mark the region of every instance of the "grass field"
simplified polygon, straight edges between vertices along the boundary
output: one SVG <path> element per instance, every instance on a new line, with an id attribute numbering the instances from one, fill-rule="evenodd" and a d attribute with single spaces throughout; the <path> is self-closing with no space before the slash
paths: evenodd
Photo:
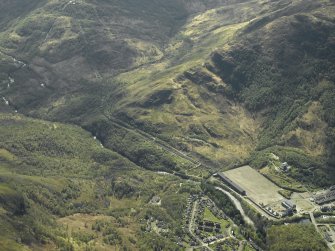
<path id="1" fill-rule="evenodd" d="M 219 222 L 221 224 L 221 228 L 224 229 L 231 223 L 227 220 L 223 219 L 219 219 L 214 215 L 213 214 L 208 208 L 205 208 L 204 213 L 204 220 L 212 221 L 215 222 Z"/>
<path id="2" fill-rule="evenodd" d="M 131 246 L 129 242 L 131 238 L 135 240 L 135 233 L 138 227 L 137 225 L 132 222 L 129 218 L 121 219 L 123 220 L 117 220 L 113 217 L 102 215 L 76 214 L 69 216 L 65 217 L 58 220 L 58 223 L 62 224 L 67 230 L 69 235 L 75 236 L 76 237 L 70 240 L 74 246 L 78 250 L 85 250 L 94 244 L 95 249 L 100 251 L 115 250 L 119 250 L 120 245 L 106 245 L 104 238 L 109 234 L 107 233 L 116 231 L 114 226 L 118 226 L 117 231 L 117 235 L 125 235 L 126 237 L 122 239 L 122 242 L 127 244 Z M 84 244 L 77 241 L 77 239 L 84 240 Z M 96 227 L 99 227 L 99 230 L 97 231 Z"/>
<path id="3" fill-rule="evenodd" d="M 272 166 L 268 166 L 260 170 L 261 173 L 265 175 L 275 183 L 279 185 L 281 188 L 299 192 L 305 192 L 306 190 L 301 184 L 292 178 L 288 176 L 284 173 L 276 171 L 274 167 Z"/>
<path id="4" fill-rule="evenodd" d="M 258 203 L 262 203 L 265 205 L 280 201 L 284 199 L 278 192 L 281 189 L 263 176 L 254 169 L 249 166 L 244 166 L 239 168 L 238 168 L 224 172 L 225 175 L 238 184 L 246 191 L 247 196 L 254 200 L 254 201 Z"/>
<path id="5" fill-rule="evenodd" d="M 243 251 L 255 251 L 255 249 L 249 244 L 248 244 L 244 246 Z"/>

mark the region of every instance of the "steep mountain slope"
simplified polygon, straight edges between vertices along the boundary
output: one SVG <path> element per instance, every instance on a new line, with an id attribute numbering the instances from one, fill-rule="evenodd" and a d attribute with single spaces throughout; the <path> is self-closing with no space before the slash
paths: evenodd
<path id="1" fill-rule="evenodd" d="M 2 95 L 9 103 L 13 110 L 51 120 L 74 121 L 82 125 L 101 118 L 101 108 L 117 108 L 120 102 L 132 102 L 139 99 L 133 96 L 121 79 L 108 79 L 108 75 L 150 62 L 162 62 L 163 66 L 177 64 L 185 69 L 202 62 L 202 58 L 207 56 L 214 46 L 223 45 L 247 20 L 256 16 L 258 12 L 268 10 L 269 6 L 262 7 L 252 2 L 241 5 L 241 12 L 226 15 L 234 10 L 234 1 L 195 1 L 191 4 L 187 1 L 141 3 L 118 1 L 108 1 L 104 3 L 91 1 L 77 1 L 71 2 L 55 1 L 37 2 L 32 9 L 27 8 L 28 12 L 12 20 L 3 19 L 4 26 L 1 38 L 3 64 L 2 87 Z M 188 141 L 198 144 L 203 158 L 210 159 L 212 155 L 218 156 L 220 162 L 225 160 L 220 156 L 220 149 L 216 150 L 217 141 L 202 141 L 204 137 L 217 134 L 221 141 L 220 145 L 227 145 L 227 155 L 232 157 L 224 163 L 242 159 L 250 151 L 252 135 L 258 128 L 241 107 L 232 107 L 227 118 L 216 118 L 210 115 L 204 120 L 210 119 L 207 130 L 211 131 L 224 120 L 232 118 L 237 114 L 246 122 L 242 129 L 232 136 L 228 132 L 237 126 L 237 121 L 227 126 L 227 132 L 204 132 L 202 127 L 198 133 L 203 134 L 202 138 L 194 136 L 192 130 L 197 130 L 198 124 L 191 124 L 191 137 L 174 141 L 174 145 L 181 143 L 187 151 L 192 145 Z M 220 12 L 212 11 L 187 19 L 190 14 L 225 4 L 229 6 Z M 203 19 L 208 23 L 207 34 L 214 36 L 202 42 L 200 31 L 204 26 Z M 16 2 L 4 2 L 5 8 L 11 11 Z M 147 96 L 155 98 L 155 94 L 144 91 L 141 95 L 141 100 Z M 215 18 L 220 18 L 224 28 L 219 30 Z M 166 72 L 174 79 L 179 72 Z M 185 104 L 187 109 L 194 109 L 194 104 Z M 173 109 L 183 109 L 183 102 Z M 142 84 L 138 83 L 135 90 L 140 91 Z M 196 47 L 192 53 L 185 53 L 192 47 Z M 220 109 L 214 108 L 218 117 L 220 117 Z M 237 139 L 238 146 L 229 143 Z M 242 132 L 246 126 L 251 133 Z M 152 58 L 145 53 L 152 53 L 156 55 Z M 144 87 L 151 90 L 151 86 L 145 83 Z M 188 21 L 181 32 L 177 31 Z M 192 27 L 193 18 L 197 28 Z M 122 112 L 123 106 L 116 113 Z M 184 114 L 192 114 L 190 110 Z M 180 60 L 182 54 L 186 57 Z M 163 89 L 163 83 L 158 88 Z M 238 139 L 240 134 L 244 139 Z M 161 77 L 160 82 L 166 81 Z M 209 150 L 210 156 L 205 155 Z M 133 26 L 140 27 L 134 30 Z M 249 7 L 252 13 L 248 13 Z"/>
<path id="2" fill-rule="evenodd" d="M 308 169 L 298 178 L 305 179 L 312 178 L 316 184 L 331 184 L 334 179 L 333 143 L 334 113 L 334 65 L 335 59 L 334 48 L 334 6 L 328 2 L 308 2 L 304 1 L 291 8 L 260 18 L 252 22 L 242 33 L 244 39 L 227 50 L 223 50 L 213 54 L 212 59 L 214 66 L 212 70 L 221 76 L 228 85 L 226 91 L 227 95 L 242 102 L 249 111 L 261 113 L 266 120 L 259 138 L 258 149 L 261 150 L 274 145 L 302 149 L 304 153 L 319 161 L 310 160 L 306 167 L 299 159 L 291 160 L 295 165 Z M 321 168 L 314 172 L 310 170 L 316 167 Z M 322 176 L 316 178 L 313 173 Z M 319 172 L 324 172 L 323 176 Z"/>
<path id="3" fill-rule="evenodd" d="M 178 46 L 175 55 L 161 62 L 119 76 L 117 80 L 128 83 L 125 98 L 111 108 L 110 113 L 160 136 L 182 149 L 199 154 L 203 157 L 210 159 L 212 164 L 227 164 L 245 159 L 251 151 L 256 150 L 251 159 L 253 164 L 259 168 L 265 163 L 259 159 L 264 155 L 264 151 L 274 151 L 287 159 L 298 168 L 295 177 L 319 185 L 330 185 L 334 179 L 333 145 L 334 63 L 334 5 L 327 1 L 273 1 L 262 3 L 249 2 L 219 8 L 191 18 L 179 35 L 189 39 L 182 40 L 177 36 L 170 46 Z M 208 61 L 203 59 L 214 49 Z M 187 51 L 184 57 L 180 56 L 183 50 Z"/>
<path id="4" fill-rule="evenodd" d="M 93 1 L 40 1 L 27 7 L 28 12 L 14 19 L 2 18 L 3 30 L 1 37 L 2 54 L 2 95 L 14 110 L 49 120 L 58 120 L 78 123 L 97 134 L 96 128 L 107 119 L 117 118 L 166 141 L 178 149 L 188 152 L 213 167 L 237 165 L 247 159 L 256 150 L 253 159 L 257 158 L 257 151 L 276 145 L 288 147 L 284 152 L 293 152 L 312 163 L 307 167 L 298 160 L 292 160 L 296 166 L 307 168 L 316 167 L 322 178 L 332 164 L 333 136 L 332 94 L 333 82 L 332 72 L 333 52 L 333 4 L 327 1 L 215 1 L 211 2 L 199 1 L 191 3 L 180 1 L 166 3 L 152 2 L 138 4 L 134 2 L 108 1 L 99 4 Z M 5 7 L 9 8 L 15 2 L 4 2 Z M 116 141 L 112 149 L 119 149 Z"/>

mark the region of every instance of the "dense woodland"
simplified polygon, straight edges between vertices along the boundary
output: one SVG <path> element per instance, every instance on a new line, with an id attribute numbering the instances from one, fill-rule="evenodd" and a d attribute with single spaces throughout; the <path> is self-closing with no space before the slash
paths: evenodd
<path id="1" fill-rule="evenodd" d="M 293 250 L 297 250 L 316 251 L 329 250 L 321 238 L 317 233 L 313 225 L 290 224 L 286 226 L 274 226 L 269 229 L 268 235 L 268 239 L 269 249 L 275 251 L 287 250 L 288 251 Z"/>

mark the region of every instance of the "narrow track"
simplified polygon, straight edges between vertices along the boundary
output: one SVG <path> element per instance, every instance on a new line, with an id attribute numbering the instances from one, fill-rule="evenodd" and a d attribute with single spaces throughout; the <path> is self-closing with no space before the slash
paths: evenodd
<path id="1" fill-rule="evenodd" d="M 150 141 L 151 141 L 168 151 L 176 155 L 189 161 L 193 164 L 199 166 L 204 165 L 197 160 L 196 160 L 179 150 L 173 147 L 166 142 L 140 129 L 134 127 L 126 123 L 115 118 L 111 118 L 107 116 L 106 116 L 111 122 L 127 130 L 132 130 L 130 131 L 135 132 L 143 137 L 144 137 Z"/>

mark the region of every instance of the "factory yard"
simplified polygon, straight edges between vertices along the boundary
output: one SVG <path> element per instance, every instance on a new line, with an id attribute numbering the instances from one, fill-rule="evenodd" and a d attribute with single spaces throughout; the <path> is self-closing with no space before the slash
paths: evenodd
<path id="1" fill-rule="evenodd" d="M 224 172 L 225 177 L 226 176 L 245 190 L 248 197 L 256 203 L 260 205 L 262 204 L 265 206 L 275 204 L 285 199 L 277 192 L 282 189 L 280 188 L 266 178 L 261 174 L 254 169 L 249 166 L 244 166 L 239 168 L 238 168 Z"/>
<path id="2" fill-rule="evenodd" d="M 268 219 L 275 220 L 292 216 L 301 217 L 301 222 L 309 222 L 308 215 L 311 222 L 322 236 L 330 250 L 335 250 L 334 246 L 335 238 L 335 227 L 334 223 L 335 211 L 335 186 L 333 185 L 327 189 L 312 192 L 296 182 L 299 186 L 303 188 L 301 192 L 297 192 L 290 191 L 288 194 L 284 187 L 280 187 L 274 183 L 260 172 L 248 166 L 244 166 L 214 175 L 225 185 L 225 189 L 221 189 L 232 196 L 237 196 L 244 200 L 254 207 L 259 212 Z M 278 168 L 275 172 L 283 172 L 283 176 L 287 174 Z M 236 193 L 231 193 L 233 191 Z"/>
<path id="3" fill-rule="evenodd" d="M 310 202 L 311 195 L 307 192 L 303 193 L 293 193 L 291 197 L 291 200 L 295 203 L 297 207 L 297 211 L 300 212 L 313 211 L 313 210 L 315 207 L 311 201 Z"/>

